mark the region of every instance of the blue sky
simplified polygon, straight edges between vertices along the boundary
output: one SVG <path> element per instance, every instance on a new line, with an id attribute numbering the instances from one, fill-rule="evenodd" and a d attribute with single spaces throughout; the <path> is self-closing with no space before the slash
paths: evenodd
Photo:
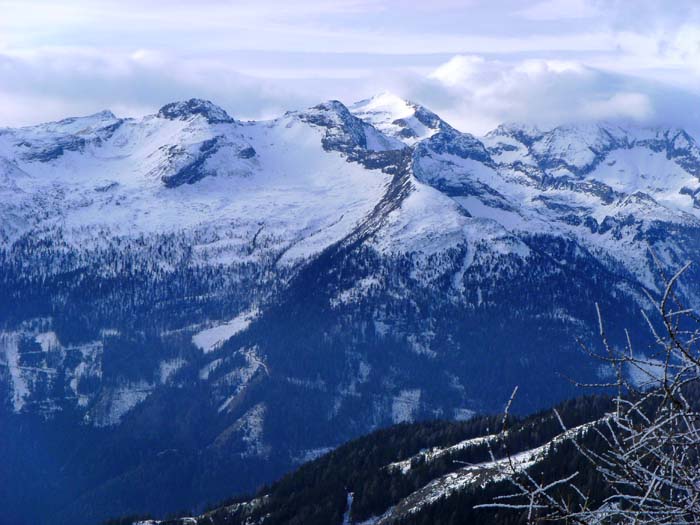
<path id="1" fill-rule="evenodd" d="M 0 125 L 21 125 L 109 108 L 121 115 L 149 114 L 168 101 L 195 96 L 209 98 L 238 118 L 267 118 L 332 97 L 349 103 L 385 89 L 427 105 L 463 130 L 481 133 L 504 121 L 524 121 L 545 126 L 577 121 L 618 119 L 696 127 L 700 117 L 700 1 L 594 0 L 427 0 L 423 1 L 367 0 L 255 0 L 141 1 L 129 0 L 0 0 Z"/>

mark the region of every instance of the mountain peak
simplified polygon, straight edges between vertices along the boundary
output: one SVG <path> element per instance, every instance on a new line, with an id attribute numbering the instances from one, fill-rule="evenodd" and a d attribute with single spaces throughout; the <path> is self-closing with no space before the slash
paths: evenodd
<path id="1" fill-rule="evenodd" d="M 366 147 L 367 141 L 364 123 L 352 114 L 344 104 L 336 100 L 329 100 L 299 113 L 298 116 L 302 121 L 327 129 L 324 139 L 324 145 L 325 149 L 341 150 L 352 149 L 356 147 Z"/>
<path id="2" fill-rule="evenodd" d="M 328 100 L 314 106 L 306 112 L 316 112 L 333 113 L 343 117 L 350 117 L 350 112 L 348 108 L 341 102 L 337 100 Z"/>
<path id="3" fill-rule="evenodd" d="M 382 91 L 369 98 L 357 102 L 352 105 L 352 108 L 361 108 L 367 110 L 382 110 L 393 109 L 395 113 L 405 112 L 407 115 L 411 113 L 416 104 L 389 91 Z"/>
<path id="4" fill-rule="evenodd" d="M 531 142 L 542 135 L 543 133 L 537 126 L 518 122 L 505 122 L 486 134 L 486 137 L 511 136 L 519 140 L 520 142 L 527 143 Z"/>
<path id="5" fill-rule="evenodd" d="M 165 105 L 158 111 L 158 117 L 173 120 L 182 120 L 199 115 L 203 116 L 209 124 L 228 123 L 233 123 L 234 119 L 228 115 L 225 110 L 209 101 L 203 99 L 193 98 L 188 100 L 173 102 Z"/>
<path id="6" fill-rule="evenodd" d="M 303 120 L 325 127 L 335 127 L 354 128 L 361 127 L 361 121 L 351 113 L 347 107 L 341 102 L 337 100 L 329 100 L 297 113 Z"/>
<path id="7" fill-rule="evenodd" d="M 350 111 L 356 116 L 369 123 L 387 135 L 394 137 L 410 145 L 429 137 L 438 132 L 452 128 L 437 115 L 423 106 L 400 97 L 393 93 L 384 91 L 370 98 L 357 102 L 350 107 Z"/>
<path id="8" fill-rule="evenodd" d="M 111 119 L 115 119 L 117 118 L 115 114 L 110 110 L 109 109 L 105 109 L 101 111 L 100 111 L 88 116 L 90 118 Z"/>

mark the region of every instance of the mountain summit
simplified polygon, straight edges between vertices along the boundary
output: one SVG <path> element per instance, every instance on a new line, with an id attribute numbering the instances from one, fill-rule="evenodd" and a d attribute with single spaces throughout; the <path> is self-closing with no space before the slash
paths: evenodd
<path id="1" fill-rule="evenodd" d="M 357 102 L 350 107 L 350 111 L 358 117 L 368 122 L 387 135 L 397 138 L 410 145 L 429 137 L 436 132 L 452 129 L 449 125 L 428 109 L 418 104 L 407 101 L 390 92 L 383 92 L 373 97 Z"/>
<path id="2" fill-rule="evenodd" d="M 186 101 L 175 102 L 167 104 L 160 109 L 158 113 L 159 117 L 172 120 L 179 119 L 185 119 L 199 115 L 206 119 L 210 124 L 229 123 L 233 123 L 234 119 L 229 116 L 226 111 L 207 100 L 193 98 Z"/>

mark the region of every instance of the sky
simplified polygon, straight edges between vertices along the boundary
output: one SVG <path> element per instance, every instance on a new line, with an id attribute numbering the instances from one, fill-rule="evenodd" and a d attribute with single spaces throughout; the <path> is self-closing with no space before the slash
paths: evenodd
<path id="1" fill-rule="evenodd" d="M 461 130 L 481 134 L 504 122 L 525 122 L 543 127 L 601 120 L 684 127 L 697 135 L 700 130 L 700 2 L 693 0 L 420 0 L 137 0 L 0 0 L 0 126 L 20 126 L 108 109 L 123 117 L 153 113 L 167 102 L 194 97 L 210 99 L 238 119 L 265 119 L 335 98 L 347 104 L 386 90 L 425 105 Z"/>

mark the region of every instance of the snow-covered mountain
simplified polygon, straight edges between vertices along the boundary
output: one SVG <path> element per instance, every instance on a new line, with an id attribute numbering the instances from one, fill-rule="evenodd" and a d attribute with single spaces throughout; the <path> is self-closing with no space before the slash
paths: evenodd
<path id="1" fill-rule="evenodd" d="M 242 122 L 208 101 L 195 99 L 165 105 L 156 115 L 126 120 L 107 112 L 24 128 L 0 130 L 0 296 L 0 388 L 3 418 L 14 430 L 7 442 L 24 450 L 28 418 L 47 435 L 61 434 L 68 442 L 69 466 L 49 474 L 53 483 L 72 472 L 81 480 L 55 498 L 68 521 L 91 501 L 92 517 L 109 515 L 114 494 L 153 474 L 151 489 L 125 496 L 118 511 L 167 510 L 182 496 L 192 504 L 252 487 L 342 441 L 382 425 L 428 417 L 462 418 L 499 408 L 516 383 L 523 393 L 521 411 L 543 406 L 573 393 L 563 375 L 589 379 L 607 372 L 581 354 L 574 338 L 596 341 L 595 305 L 600 304 L 614 338 L 640 323 L 639 309 L 651 307 L 644 291 L 659 292 L 660 272 L 698 258 L 700 246 L 700 147 L 684 130 L 600 124 L 540 130 L 524 125 L 502 125 L 482 138 L 458 131 L 428 109 L 386 93 L 347 107 L 335 100 L 264 122 Z M 202 490 L 174 489 L 172 478 L 156 478 L 167 458 Z M 682 290 L 688 303 L 700 305 L 694 268 Z M 102 459 L 107 451 L 133 451 L 117 464 Z M 643 352 L 647 341 L 642 332 L 633 336 Z"/>
<path id="2" fill-rule="evenodd" d="M 418 104 L 407 101 L 389 92 L 384 92 L 371 98 L 360 101 L 350 106 L 350 110 L 354 115 L 367 122 L 386 135 L 398 139 L 408 145 L 412 145 L 433 135 L 438 132 L 452 130 L 449 125 L 428 109 Z"/>

